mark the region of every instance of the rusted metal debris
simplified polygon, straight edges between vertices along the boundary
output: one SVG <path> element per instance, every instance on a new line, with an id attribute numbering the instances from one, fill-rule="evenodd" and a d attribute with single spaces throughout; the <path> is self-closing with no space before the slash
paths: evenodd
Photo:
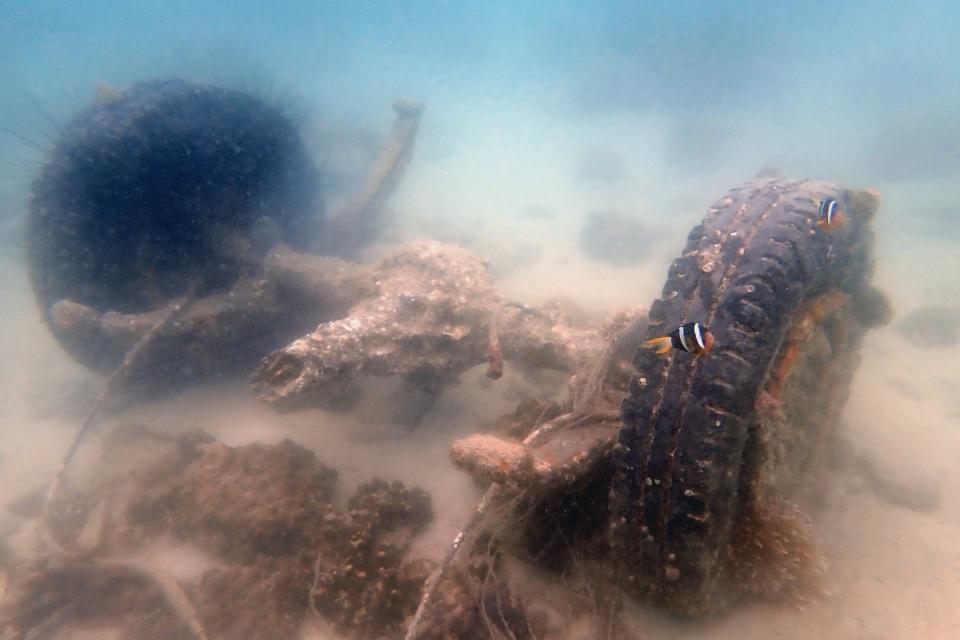
<path id="1" fill-rule="evenodd" d="M 279 409 L 286 410 L 333 400 L 361 376 L 401 376 L 414 387 L 439 391 L 465 371 L 491 360 L 491 321 L 496 316 L 495 347 L 500 359 L 530 368 L 574 372 L 599 351 L 603 339 L 599 329 L 575 327 L 553 304 L 536 307 L 505 303 L 502 296 L 493 286 L 485 263 L 464 248 L 433 242 L 418 242 L 399 249 L 382 259 L 372 270 L 378 294 L 358 301 L 345 317 L 319 325 L 315 331 L 268 355 L 254 374 L 253 385 L 260 397 Z"/>
<path id="2" fill-rule="evenodd" d="M 172 378 L 184 371 L 195 376 L 247 365 L 251 340 L 264 348 L 297 325 L 312 323 L 316 330 L 269 354 L 255 371 L 252 381 L 257 394 L 278 410 L 333 403 L 349 394 L 363 376 L 401 376 L 408 384 L 408 393 L 425 392 L 429 400 L 466 370 L 487 363 L 501 371 L 505 361 L 525 369 L 551 370 L 572 373 L 583 368 L 604 344 L 603 328 L 576 326 L 555 303 L 534 307 L 506 301 L 493 285 L 485 262 L 464 248 L 425 240 L 396 249 L 371 267 L 328 257 L 305 255 L 280 243 L 267 253 L 260 272 L 237 283 L 229 292 L 196 300 L 178 320 L 166 328 L 149 361 L 138 368 L 153 377 Z M 142 338 L 167 311 L 133 314 L 103 313 L 75 302 L 63 301 L 56 304 L 51 317 L 58 330 L 125 351 Z"/>

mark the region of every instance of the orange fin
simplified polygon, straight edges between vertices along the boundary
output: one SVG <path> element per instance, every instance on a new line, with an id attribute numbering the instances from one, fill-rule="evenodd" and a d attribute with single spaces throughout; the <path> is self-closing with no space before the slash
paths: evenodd
<path id="1" fill-rule="evenodd" d="M 656 348 L 658 354 L 662 354 L 666 353 L 672 349 L 672 339 L 668 336 L 655 338 L 645 341 L 645 345 L 651 348 Z"/>
<path id="2" fill-rule="evenodd" d="M 834 213 L 832 223 L 828 224 L 825 219 L 818 220 L 816 225 L 828 231 L 830 231 L 845 224 L 845 217 L 842 210 L 838 210 Z"/>

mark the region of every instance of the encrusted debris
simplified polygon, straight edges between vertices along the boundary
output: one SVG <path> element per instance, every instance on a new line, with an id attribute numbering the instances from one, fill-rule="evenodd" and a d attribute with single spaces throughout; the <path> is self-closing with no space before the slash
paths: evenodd
<path id="1" fill-rule="evenodd" d="M 382 259 L 372 270 L 379 294 L 356 303 L 346 317 L 319 325 L 315 331 L 268 355 L 253 376 L 253 386 L 262 398 L 277 408 L 287 410 L 327 402 L 341 394 L 362 376 L 401 376 L 413 386 L 437 392 L 468 369 L 490 361 L 490 320 L 496 316 L 496 346 L 503 359 L 529 368 L 574 372 L 601 348 L 602 340 L 598 329 L 576 327 L 553 306 L 537 307 L 506 303 L 494 288 L 485 264 L 466 249 L 434 242 L 418 242 L 402 248 Z"/>
<path id="2" fill-rule="evenodd" d="M 531 399 L 521 401 L 513 413 L 498 420 L 496 430 L 516 439 L 489 434 L 477 434 L 455 441 L 451 447 L 451 458 L 456 465 L 471 473 L 483 484 L 512 482 L 522 487 L 570 485 L 585 475 L 609 453 L 615 441 L 620 425 L 619 404 L 627 394 L 631 371 L 630 359 L 646 326 L 646 319 L 641 308 L 619 313 L 598 331 L 607 348 L 594 351 L 593 358 L 582 365 L 570 379 L 568 397 L 562 405 L 554 403 L 543 404 Z"/>

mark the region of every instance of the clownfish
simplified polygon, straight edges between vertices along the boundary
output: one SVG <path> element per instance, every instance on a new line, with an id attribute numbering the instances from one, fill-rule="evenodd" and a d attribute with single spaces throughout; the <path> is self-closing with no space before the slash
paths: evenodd
<path id="1" fill-rule="evenodd" d="M 715 338 L 708 328 L 702 326 L 697 322 L 691 322 L 683 325 L 666 336 L 654 338 L 646 341 L 645 345 L 652 348 L 656 348 L 658 354 L 663 354 L 674 348 L 681 349 L 694 355 L 698 355 L 709 352 L 715 344 Z"/>
<path id="2" fill-rule="evenodd" d="M 817 225 L 829 230 L 843 222 L 843 215 L 840 209 L 839 204 L 835 199 L 823 199 L 819 204 Z"/>

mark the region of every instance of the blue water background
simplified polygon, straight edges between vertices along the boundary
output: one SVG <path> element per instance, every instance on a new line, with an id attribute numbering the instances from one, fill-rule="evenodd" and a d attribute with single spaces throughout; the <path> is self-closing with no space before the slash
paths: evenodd
<path id="1" fill-rule="evenodd" d="M 434 222 L 495 238 L 524 212 L 549 210 L 557 247 L 574 234 L 587 210 L 608 207 L 640 214 L 659 226 L 663 265 L 715 197 L 764 168 L 881 190 L 884 212 L 877 223 L 882 249 L 881 274 L 907 306 L 935 298 L 960 299 L 956 275 L 956 205 L 960 200 L 960 6 L 949 2 L 542 2 L 178 2 L 5 2 L 0 30 L 0 126 L 47 148 L 60 125 L 90 100 L 98 83 L 119 87 L 150 77 L 179 76 L 243 87 L 284 105 L 301 122 L 315 154 L 328 171 L 331 193 L 349 190 L 390 126 L 389 103 L 400 95 L 423 100 L 428 108 L 411 177 L 397 201 L 404 218 L 434 229 Z M 0 147 L 0 221 L 17 221 L 27 208 L 29 183 L 44 155 L 5 132 Z M 347 140 L 364 152 L 336 156 Z"/>

